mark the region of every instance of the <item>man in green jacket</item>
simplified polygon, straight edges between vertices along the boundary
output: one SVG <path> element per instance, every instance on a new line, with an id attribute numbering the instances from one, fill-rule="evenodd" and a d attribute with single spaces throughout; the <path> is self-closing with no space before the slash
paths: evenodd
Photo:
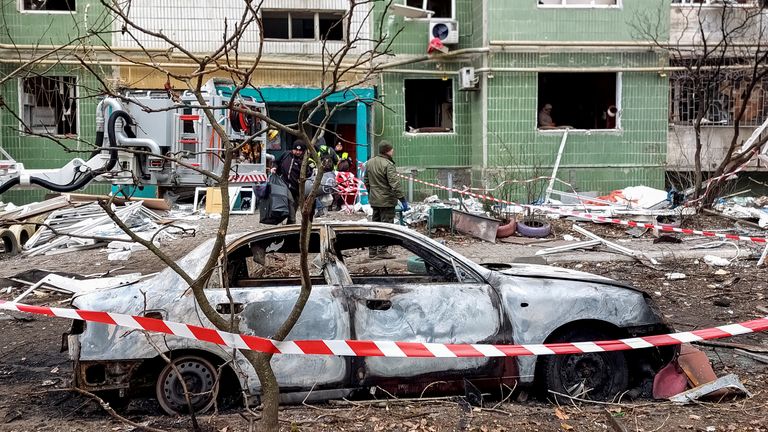
<path id="1" fill-rule="evenodd" d="M 373 210 L 373 222 L 394 223 L 396 205 L 400 200 L 403 212 L 408 210 L 408 203 L 403 194 L 392 157 L 394 152 L 393 146 L 386 141 L 382 141 L 379 146 L 379 154 L 367 161 L 364 177 L 364 183 L 368 192 L 369 202 Z M 396 257 L 388 253 L 386 246 L 369 247 L 369 258 L 392 259 Z"/>

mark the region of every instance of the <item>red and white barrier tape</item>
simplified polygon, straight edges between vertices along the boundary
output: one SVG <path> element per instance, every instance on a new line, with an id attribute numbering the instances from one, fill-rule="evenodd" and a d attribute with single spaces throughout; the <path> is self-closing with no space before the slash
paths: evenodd
<path id="1" fill-rule="evenodd" d="M 767 243 L 768 239 L 764 237 L 738 236 L 740 235 L 717 233 L 712 231 L 702 230 L 686 229 L 663 224 L 656 224 L 634 221 L 625 220 L 576 211 L 536 205 L 530 205 L 517 203 L 460 189 L 451 188 L 434 183 L 428 182 L 399 174 L 401 178 L 412 180 L 416 182 L 440 189 L 474 197 L 483 200 L 504 204 L 513 205 L 541 210 L 545 212 L 577 217 L 598 222 L 617 224 L 632 227 L 637 227 L 655 229 L 666 232 L 674 232 L 689 235 L 699 235 L 703 236 L 758 243 Z"/>
<path id="2" fill-rule="evenodd" d="M 611 351 L 620 351 L 664 346 L 722 338 L 768 330 L 768 317 L 761 318 L 745 322 L 686 332 L 603 341 L 563 343 L 510 345 L 494 344 L 457 344 L 356 340 L 313 340 L 277 341 L 256 336 L 235 334 L 193 325 L 123 314 L 75 309 L 34 306 L 0 300 L 0 309 L 16 311 L 123 326 L 128 328 L 168 334 L 240 349 L 279 354 L 324 355 L 363 357 L 433 357 L 444 358 L 467 357 L 509 357 L 539 355 L 570 354 Z"/>

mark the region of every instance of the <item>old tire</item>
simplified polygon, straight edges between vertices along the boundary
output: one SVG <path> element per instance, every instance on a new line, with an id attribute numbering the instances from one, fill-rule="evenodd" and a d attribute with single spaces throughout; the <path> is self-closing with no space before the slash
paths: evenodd
<path id="1" fill-rule="evenodd" d="M 156 397 L 163 411 L 171 415 L 184 414 L 189 413 L 189 407 L 186 400 L 184 389 L 176 371 L 176 369 L 183 378 L 189 393 L 190 402 L 195 413 L 206 413 L 215 403 L 216 386 L 218 385 L 218 376 L 217 369 L 207 360 L 201 357 L 191 355 L 172 360 L 175 368 L 170 364 L 166 364 L 158 377 L 156 384 Z"/>
<path id="2" fill-rule="evenodd" d="M 624 353 L 620 352 L 606 352 L 565 355 L 551 355 L 540 357 L 542 380 L 548 390 L 567 395 L 601 401 L 611 400 L 626 390 L 629 382 L 628 366 Z M 547 342 L 579 342 L 611 339 L 610 335 L 600 331 L 585 329 L 572 329 L 559 335 L 555 339 Z M 547 394 L 551 397 L 557 399 L 555 394 Z M 559 400 L 568 400 L 562 396 Z"/>
<path id="3" fill-rule="evenodd" d="M 517 222 L 517 232 L 522 236 L 532 238 L 540 238 L 547 237 L 551 232 L 551 226 L 549 223 L 533 220 L 535 221 L 523 221 Z"/>
<path id="4" fill-rule="evenodd" d="M 496 234 L 496 238 L 505 238 L 510 236 L 514 234 L 517 228 L 517 222 L 514 218 L 506 224 L 499 226 Z"/>
<path id="5" fill-rule="evenodd" d="M 17 255 L 20 251 L 20 247 L 19 242 L 15 234 L 11 230 L 5 229 L 0 231 L 0 245 L 2 245 L 2 253 L 10 255 Z"/>

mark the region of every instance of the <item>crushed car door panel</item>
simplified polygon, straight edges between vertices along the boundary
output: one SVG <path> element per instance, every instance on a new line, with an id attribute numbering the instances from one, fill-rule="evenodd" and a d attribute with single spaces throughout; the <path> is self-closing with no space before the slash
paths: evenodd
<path id="1" fill-rule="evenodd" d="M 298 298 L 300 291 L 298 233 L 277 238 L 255 239 L 229 254 L 227 269 L 233 302 L 243 304 L 240 316 L 240 329 L 243 333 L 266 337 L 272 337 L 288 316 Z M 351 338 L 349 315 L 340 287 L 331 285 L 326 282 L 336 280 L 338 272 L 324 262 L 325 254 L 318 251 L 320 237 L 325 237 L 325 229 L 312 234 L 309 260 L 313 286 L 310 296 L 300 318 L 288 336 L 287 340 L 310 339 L 334 340 Z M 283 390 L 330 387 L 342 385 L 348 381 L 348 361 L 343 357 L 329 356 L 275 355 L 271 361 L 279 384 Z M 254 391 L 258 389 L 258 383 L 251 382 Z M 225 295 L 222 300 L 229 302 Z"/>
<path id="2" fill-rule="evenodd" d="M 340 263 L 349 273 L 350 284 L 345 285 L 344 292 L 349 302 L 353 335 L 358 340 L 468 343 L 495 342 L 508 336 L 499 307 L 499 297 L 492 287 L 470 271 L 400 233 L 373 230 L 363 233 L 336 229 L 335 251 L 339 252 Z M 414 377 L 437 374 L 444 378 L 452 375 L 464 377 L 489 376 L 499 372 L 500 364 L 497 359 L 479 358 L 447 359 L 408 359 L 369 357 L 355 360 L 355 377 L 363 385 L 382 379 L 398 377 Z M 395 259 L 375 259 L 375 253 L 395 254 Z"/>

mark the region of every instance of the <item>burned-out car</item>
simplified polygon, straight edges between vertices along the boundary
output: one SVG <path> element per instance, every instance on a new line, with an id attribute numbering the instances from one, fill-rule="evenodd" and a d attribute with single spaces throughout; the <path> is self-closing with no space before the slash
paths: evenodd
<path id="1" fill-rule="evenodd" d="M 360 340 L 430 342 L 458 344 L 529 344 L 599 340 L 657 334 L 670 331 L 648 296 L 614 280 L 581 272 L 529 264 L 478 264 L 427 237 L 398 225 L 373 223 L 319 223 L 314 225 L 310 241 L 312 292 L 303 314 L 287 339 Z M 426 358 L 354 357 L 282 354 L 272 359 L 284 403 L 339 398 L 380 388 L 397 395 L 465 391 L 468 385 L 482 392 L 514 387 L 557 391 L 606 400 L 628 390 L 640 393 L 657 370 L 675 355 L 672 347 L 628 351 L 573 355 L 516 357 Z M 186 411 L 187 404 L 178 374 L 182 375 L 195 409 L 203 412 L 214 404 L 214 395 L 259 395 L 260 385 L 254 370 L 241 354 L 220 346 L 179 337 L 131 331 L 121 327 L 76 321 L 68 338 L 70 356 L 75 362 L 75 385 L 90 391 L 109 392 L 127 397 L 142 392 L 154 392 L 162 408 L 169 413 Z M 241 333 L 271 337 L 291 311 L 300 291 L 298 226 L 283 226 L 229 238 L 226 253 L 207 283 L 207 298 L 221 315 L 238 314 Z M 210 327 L 184 280 L 169 268 L 151 278 L 128 286 L 83 294 L 72 301 L 75 308 L 132 314 Z M 211 239 L 177 263 L 192 275 L 198 275 L 210 251 Z M 399 259 L 385 260 L 368 258 L 370 248 L 386 248 Z"/>

